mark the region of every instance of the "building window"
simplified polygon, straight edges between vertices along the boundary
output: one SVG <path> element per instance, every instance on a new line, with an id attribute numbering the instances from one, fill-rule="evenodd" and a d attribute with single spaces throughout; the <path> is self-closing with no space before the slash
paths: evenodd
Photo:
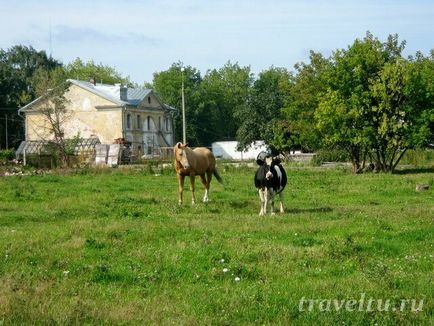
<path id="1" fill-rule="evenodd" d="M 129 114 L 127 114 L 127 129 L 131 129 L 131 115 Z"/>
<path id="2" fill-rule="evenodd" d="M 140 129 L 141 129 L 141 119 L 140 115 L 137 115 L 137 128 Z"/>
<path id="3" fill-rule="evenodd" d="M 151 98 L 152 97 L 148 96 L 148 104 L 151 104 Z"/>
<path id="4" fill-rule="evenodd" d="M 151 130 L 151 118 L 149 115 L 147 118 L 147 129 L 148 131 Z"/>
<path id="5" fill-rule="evenodd" d="M 161 127 L 161 117 L 158 117 L 158 130 L 159 130 L 163 129 Z"/>
<path id="6" fill-rule="evenodd" d="M 170 131 L 170 123 L 169 118 L 166 117 L 165 120 L 165 129 L 166 131 Z"/>

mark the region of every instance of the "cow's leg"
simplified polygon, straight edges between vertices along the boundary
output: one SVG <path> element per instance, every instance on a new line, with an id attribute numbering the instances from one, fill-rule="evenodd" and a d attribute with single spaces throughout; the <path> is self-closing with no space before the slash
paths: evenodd
<path id="1" fill-rule="evenodd" d="M 271 205 L 271 215 L 275 215 L 274 199 L 275 195 L 274 191 L 270 189 L 269 194 L 270 192 L 269 196 L 269 200 Z"/>
<path id="2" fill-rule="evenodd" d="M 259 214 L 261 216 L 263 216 L 265 214 L 266 208 L 265 195 L 265 191 L 261 189 L 258 190 L 258 191 L 260 199 L 261 208 Z"/>
<path id="3" fill-rule="evenodd" d="M 178 180 L 179 186 L 178 190 L 179 198 L 179 204 L 180 206 L 183 202 L 183 196 L 184 180 L 184 176 L 179 174 L 178 175 Z"/>
<path id="4" fill-rule="evenodd" d="M 205 189 L 205 193 L 204 195 L 203 202 L 207 202 L 209 201 L 208 197 L 208 193 L 209 185 L 206 180 L 205 175 L 200 175 L 200 178 L 203 185 Z"/>
<path id="5" fill-rule="evenodd" d="M 192 195 L 192 203 L 194 206 L 195 202 L 195 174 L 193 173 L 191 174 L 190 175 L 190 188 Z"/>
<path id="6" fill-rule="evenodd" d="M 264 215 L 267 214 L 268 207 L 270 202 L 270 190 L 267 188 L 265 188 L 264 191 Z"/>
<path id="7" fill-rule="evenodd" d="M 280 213 L 284 213 L 283 198 L 283 192 L 281 192 L 279 193 L 280 207 Z"/>

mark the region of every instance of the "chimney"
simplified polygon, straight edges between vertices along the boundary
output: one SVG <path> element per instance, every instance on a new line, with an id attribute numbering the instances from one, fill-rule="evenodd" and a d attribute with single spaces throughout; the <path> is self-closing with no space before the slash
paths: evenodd
<path id="1" fill-rule="evenodd" d="M 121 84 L 120 89 L 120 99 L 124 101 L 127 101 L 128 99 L 127 92 L 128 88 L 126 86 L 122 86 Z"/>

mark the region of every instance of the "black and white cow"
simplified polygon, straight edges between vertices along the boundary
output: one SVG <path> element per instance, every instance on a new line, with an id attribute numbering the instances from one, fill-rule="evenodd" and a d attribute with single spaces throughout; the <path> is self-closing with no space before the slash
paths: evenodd
<path id="1" fill-rule="evenodd" d="M 277 193 L 279 195 L 280 207 L 280 212 L 284 214 L 283 199 L 282 193 L 287 183 L 287 176 L 279 158 L 274 158 L 271 160 L 271 164 L 267 164 L 267 153 L 261 152 L 258 156 L 256 161 L 259 166 L 254 179 L 255 185 L 258 190 L 261 203 L 261 209 L 258 215 L 266 215 L 268 204 L 271 203 L 271 214 L 275 215 L 274 202 L 274 198 Z"/>

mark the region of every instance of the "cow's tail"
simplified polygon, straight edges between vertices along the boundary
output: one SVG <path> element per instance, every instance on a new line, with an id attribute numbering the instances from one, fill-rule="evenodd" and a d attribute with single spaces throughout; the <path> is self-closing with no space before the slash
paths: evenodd
<path id="1" fill-rule="evenodd" d="M 219 183 L 223 184 L 223 180 L 219 174 L 217 170 L 218 169 L 214 169 L 213 174 Z"/>

